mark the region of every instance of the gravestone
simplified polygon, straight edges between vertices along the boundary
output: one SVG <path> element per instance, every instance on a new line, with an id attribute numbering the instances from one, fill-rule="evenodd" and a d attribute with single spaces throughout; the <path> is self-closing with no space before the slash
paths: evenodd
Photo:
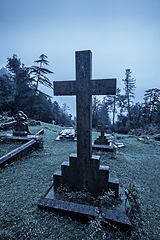
<path id="1" fill-rule="evenodd" d="M 26 113 L 25 115 L 23 111 L 18 111 L 15 116 L 16 124 L 15 122 L 13 133 L 14 136 L 27 136 L 29 133 L 28 127 L 28 123 L 26 122 L 27 118 L 27 117 Z"/>
<path id="2" fill-rule="evenodd" d="M 101 130 L 101 134 L 94 142 L 92 146 L 92 149 L 95 150 L 107 151 L 108 152 L 116 153 L 116 147 L 113 143 L 108 140 L 104 134 L 105 134 L 105 130 L 109 127 L 108 126 L 107 127 L 103 121 L 100 126 L 98 126 Z"/>
<path id="3" fill-rule="evenodd" d="M 100 126 L 99 124 L 98 128 L 101 130 L 101 134 L 94 142 L 94 144 L 100 144 L 109 145 L 110 143 L 104 134 L 105 134 L 105 130 L 108 129 L 108 125 L 107 127 L 103 121 L 101 124 Z"/>
<path id="4" fill-rule="evenodd" d="M 62 184 L 66 184 L 73 189 L 87 189 L 92 193 L 99 194 L 110 189 L 115 192 L 115 196 L 119 196 L 122 202 L 115 210 L 100 208 L 104 218 L 107 222 L 115 225 L 121 229 L 127 231 L 131 231 L 131 224 L 126 214 L 125 205 L 125 188 L 119 187 L 119 183 L 118 179 L 109 178 L 109 166 L 100 166 L 100 157 L 98 156 L 92 155 L 92 129 L 91 102 L 92 94 L 97 95 L 116 94 L 116 79 L 100 80 L 91 80 L 91 51 L 81 51 L 76 53 L 76 81 L 68 81 L 54 82 L 54 95 L 76 95 L 77 117 L 77 154 L 71 154 L 69 158 L 69 162 L 63 162 L 61 166 L 61 171 L 56 171 L 53 176 L 54 180 L 54 184 L 50 188 L 45 195 L 40 201 L 38 205 L 40 207 L 45 207 L 53 209 L 56 211 L 72 215 L 70 216 L 79 216 L 83 219 L 96 217 L 99 210 L 99 208 L 91 205 L 79 204 L 74 202 L 66 201 L 63 198 L 58 200 L 54 190 Z"/>
<path id="5" fill-rule="evenodd" d="M 92 155 L 92 113 L 91 115 L 92 107 L 92 95 L 116 95 L 116 79 L 107 79 L 91 80 L 92 76 L 91 70 L 92 60 L 92 55 L 90 50 L 85 51 L 80 51 L 76 52 L 76 81 L 62 81 L 54 82 L 54 96 L 72 95 L 76 95 L 77 128 L 77 154 L 71 154 L 69 158 L 69 162 L 63 162 L 61 166 L 61 171 L 56 171 L 53 176 L 54 182 L 54 188 L 58 187 L 62 184 L 67 184 L 71 188 L 77 190 L 87 189 L 91 193 L 99 194 L 110 189 L 115 192 L 115 195 L 118 196 L 119 186 L 119 180 L 117 179 L 109 178 L 109 166 L 100 166 L 100 156 Z"/>

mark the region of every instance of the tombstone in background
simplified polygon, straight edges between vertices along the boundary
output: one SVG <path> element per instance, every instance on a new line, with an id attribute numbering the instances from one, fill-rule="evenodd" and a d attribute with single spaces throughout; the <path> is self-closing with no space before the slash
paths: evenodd
<path id="1" fill-rule="evenodd" d="M 100 144 L 109 145 L 110 143 L 104 134 L 105 134 L 105 130 L 108 129 L 108 126 L 104 124 L 106 123 L 102 122 L 100 126 L 99 124 L 98 128 L 101 130 L 101 134 L 94 142 L 94 144 Z"/>
<path id="2" fill-rule="evenodd" d="M 13 133 L 14 136 L 26 136 L 31 133 L 29 131 L 28 128 L 28 123 L 26 122 L 27 118 L 27 115 L 22 111 L 18 111 L 15 116 L 16 124 L 15 122 Z"/>
<path id="3" fill-rule="evenodd" d="M 92 95 L 116 95 L 116 79 L 91 80 L 91 70 L 92 58 L 91 51 L 80 51 L 76 52 L 76 81 L 62 81 L 54 82 L 54 95 L 58 96 L 63 95 L 76 95 L 77 126 L 77 154 L 71 154 L 69 158 L 69 162 L 63 162 L 61 166 L 61 171 L 56 171 L 53 176 L 54 180 L 54 188 L 59 187 L 62 183 L 62 185 L 67 184 L 70 188 L 78 190 L 86 189 L 90 192 L 95 194 L 99 194 L 110 189 L 115 192 L 115 195 L 118 196 L 119 188 L 119 180 L 117 179 L 109 178 L 109 166 L 100 166 L 100 156 L 92 155 Z"/>
<path id="4" fill-rule="evenodd" d="M 113 143 L 108 140 L 104 134 L 105 134 L 105 130 L 108 129 L 108 125 L 107 127 L 103 121 L 100 126 L 98 126 L 101 130 L 101 134 L 94 142 L 92 146 L 92 149 L 96 150 L 100 150 L 109 152 L 116 153 L 116 147 Z"/>

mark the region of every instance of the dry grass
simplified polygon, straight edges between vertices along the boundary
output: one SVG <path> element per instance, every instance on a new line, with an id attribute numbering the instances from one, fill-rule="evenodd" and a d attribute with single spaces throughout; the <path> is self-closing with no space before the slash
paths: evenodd
<path id="1" fill-rule="evenodd" d="M 0 204 L 1 209 L 0 220 L 0 239 L 108 239 L 118 237 L 121 239 L 128 239 L 124 234 L 101 226 L 98 220 L 87 224 L 83 224 L 66 216 L 57 215 L 51 211 L 43 209 L 39 209 L 37 205 L 40 200 L 53 183 L 53 172 L 60 169 L 61 162 L 68 160 L 71 153 L 76 153 L 76 142 L 58 141 L 54 141 L 59 131 L 60 132 L 62 128 L 54 125 L 42 123 L 42 126 L 30 127 L 30 132 L 34 134 L 43 127 L 45 131 L 44 136 L 44 150 L 38 150 L 0 170 L 0 189 L 1 193 Z M 142 224 L 142 239 L 159 239 L 160 231 L 160 208 L 159 210 L 160 202 L 159 195 L 160 183 L 159 168 L 160 156 L 160 142 L 155 140 L 153 136 L 144 142 L 138 141 L 136 136 L 121 135 L 122 139 L 118 141 L 123 141 L 125 148 L 119 149 L 115 158 L 111 158 L 111 154 L 102 154 L 101 159 L 101 164 L 110 166 L 110 173 L 111 177 L 118 177 L 121 185 L 129 189 L 131 184 L 134 184 L 138 192 L 138 203 L 141 210 Z M 133 229 L 130 239 L 137 239 L 137 232 Z M 94 140 L 98 134 L 93 132 Z"/>

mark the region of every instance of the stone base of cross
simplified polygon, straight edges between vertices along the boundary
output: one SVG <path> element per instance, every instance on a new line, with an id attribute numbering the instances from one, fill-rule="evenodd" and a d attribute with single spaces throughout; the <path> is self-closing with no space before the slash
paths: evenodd
<path id="1" fill-rule="evenodd" d="M 119 180 L 114 178 L 110 178 L 109 175 L 109 166 L 104 166 L 100 165 L 100 156 L 94 155 L 91 156 L 90 161 L 89 167 L 86 168 L 87 174 L 88 174 L 86 180 L 86 185 L 82 185 L 81 173 L 78 166 L 78 161 L 77 154 L 71 154 L 69 157 L 69 162 L 67 161 L 63 162 L 61 166 L 61 171 L 56 171 L 53 176 L 54 180 L 54 187 L 55 189 L 60 186 L 66 184 L 71 188 L 74 190 L 81 190 L 86 189 L 90 192 L 98 195 L 102 193 L 103 191 L 108 192 L 110 188 L 115 193 L 116 198 L 118 196 L 119 188 Z"/>
<path id="2" fill-rule="evenodd" d="M 54 82 L 54 95 L 58 96 L 61 95 L 76 95 L 77 128 L 77 154 L 71 154 L 69 158 L 69 162 L 63 162 L 61 166 L 61 171 L 55 172 L 53 176 L 54 182 L 54 188 L 58 187 L 62 184 L 66 184 L 73 189 L 79 190 L 86 189 L 90 192 L 95 194 L 99 194 L 110 189 L 114 191 L 116 196 L 118 196 L 119 188 L 119 180 L 117 179 L 109 178 L 109 166 L 100 166 L 100 156 L 92 155 L 92 95 L 116 95 L 116 79 L 111 79 L 91 80 L 91 65 L 92 59 L 91 50 L 83 51 L 76 52 L 76 81 L 62 81 Z"/>

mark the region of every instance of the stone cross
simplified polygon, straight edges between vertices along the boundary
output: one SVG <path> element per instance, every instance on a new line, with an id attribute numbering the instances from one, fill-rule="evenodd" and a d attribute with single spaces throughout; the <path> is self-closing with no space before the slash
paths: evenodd
<path id="1" fill-rule="evenodd" d="M 101 138 L 104 138 L 105 130 L 108 129 L 108 126 L 104 124 L 106 123 L 102 122 L 101 125 L 98 126 L 99 129 L 101 129 Z"/>
<path id="2" fill-rule="evenodd" d="M 96 184 L 96 180 L 97 176 L 95 170 L 99 164 L 98 162 L 99 158 L 96 156 L 92 156 L 92 95 L 116 95 L 116 79 L 106 79 L 92 80 L 92 54 L 90 50 L 85 51 L 78 51 L 75 53 L 76 57 L 76 81 L 54 81 L 54 96 L 71 95 L 76 95 L 76 103 L 77 125 L 77 155 L 71 154 L 70 158 L 70 167 L 67 162 L 66 161 L 62 167 L 62 173 L 68 171 L 65 169 L 71 167 L 74 169 L 68 173 L 64 173 L 66 180 L 63 179 L 63 182 L 67 181 L 68 185 L 72 186 L 74 188 L 85 189 L 83 188 L 91 189 L 92 192 L 94 192 L 94 184 Z M 55 176 L 55 182 L 57 181 Z M 98 165 L 95 167 L 96 163 Z M 69 181 L 69 177 L 71 180 Z"/>

